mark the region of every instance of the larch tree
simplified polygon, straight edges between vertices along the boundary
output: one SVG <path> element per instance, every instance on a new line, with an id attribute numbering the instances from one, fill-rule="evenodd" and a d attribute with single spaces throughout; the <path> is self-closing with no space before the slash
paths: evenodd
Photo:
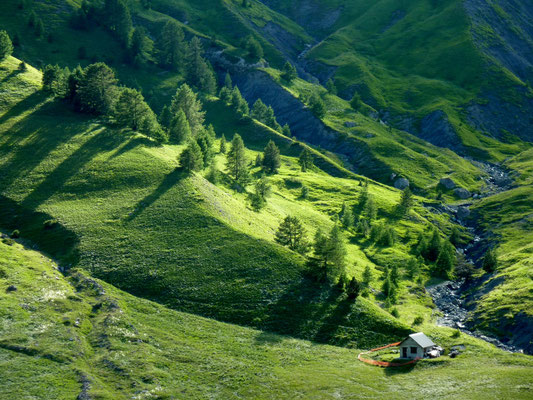
<path id="1" fill-rule="evenodd" d="M 116 96 L 116 86 L 117 80 L 112 69 L 104 63 L 96 63 L 88 66 L 84 69 L 83 76 L 81 80 L 77 91 L 79 96 L 81 110 L 88 113 L 99 114 L 106 114 L 110 111 Z"/>
<path id="2" fill-rule="evenodd" d="M 230 149 L 227 154 L 227 158 L 226 167 L 229 174 L 234 180 L 238 184 L 243 188 L 249 183 L 250 177 L 249 172 L 247 166 L 247 162 L 245 154 L 245 148 L 244 144 L 240 135 L 236 133 L 233 138 L 231 144 Z"/>
<path id="3" fill-rule="evenodd" d="M 264 150 L 262 161 L 262 165 L 264 170 L 268 173 L 273 174 L 277 173 L 281 165 L 280 153 L 279 149 L 274 142 L 270 140 Z"/>
<path id="4" fill-rule="evenodd" d="M 164 26 L 159 36 L 156 41 L 155 45 L 157 52 L 158 63 L 162 66 L 178 70 L 185 56 L 186 50 L 186 46 L 185 37 L 182 29 L 176 21 L 170 20 Z"/>
<path id="5" fill-rule="evenodd" d="M 199 131 L 203 129 L 203 125 L 205 118 L 205 113 L 202 109 L 202 104 L 197 96 L 187 84 L 183 84 L 178 89 L 171 102 L 170 111 L 174 118 L 176 118 L 180 109 L 184 112 L 192 134 L 196 135 Z"/>
<path id="6" fill-rule="evenodd" d="M 5 30 L 1 30 L 0 33 L 0 61 L 8 57 L 12 54 L 13 50 L 13 45 L 8 34 Z"/>
<path id="7" fill-rule="evenodd" d="M 275 241 L 294 251 L 304 254 L 309 247 L 306 235 L 306 231 L 301 222 L 297 217 L 287 216 L 281 223 L 275 235 Z"/>
<path id="8" fill-rule="evenodd" d="M 302 172 L 306 172 L 307 170 L 313 166 L 313 162 L 314 162 L 312 153 L 305 147 L 302 151 L 299 156 L 299 160 L 298 161 L 301 168 Z"/>

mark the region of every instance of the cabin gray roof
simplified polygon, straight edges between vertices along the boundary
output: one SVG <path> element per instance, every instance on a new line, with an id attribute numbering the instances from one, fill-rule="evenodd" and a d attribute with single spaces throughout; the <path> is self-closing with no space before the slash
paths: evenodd
<path id="1" fill-rule="evenodd" d="M 424 333 L 420 332 L 418 333 L 410 334 L 409 337 L 413 339 L 417 344 L 423 348 L 432 347 L 430 346 L 435 346 L 435 343 L 431 342 L 433 341 L 427 337 Z M 408 339 L 406 337 L 406 339 L 404 341 Z"/>

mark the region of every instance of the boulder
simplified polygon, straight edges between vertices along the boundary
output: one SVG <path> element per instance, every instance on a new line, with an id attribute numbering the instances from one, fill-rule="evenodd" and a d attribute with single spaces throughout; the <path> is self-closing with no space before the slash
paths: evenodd
<path id="1" fill-rule="evenodd" d="M 470 198 L 471 194 L 470 193 L 467 189 L 461 188 L 456 188 L 454 191 L 454 195 L 460 199 L 466 199 Z"/>
<path id="2" fill-rule="evenodd" d="M 455 188 L 456 186 L 455 182 L 450 178 L 442 178 L 441 180 L 440 178 L 439 184 L 447 190 L 450 190 Z"/>
<path id="3" fill-rule="evenodd" d="M 398 189 L 403 190 L 411 185 L 408 179 L 404 178 L 398 178 L 394 183 L 394 187 Z"/>
<path id="4" fill-rule="evenodd" d="M 457 212 L 457 217 L 462 220 L 466 218 L 470 215 L 470 211 L 468 207 L 458 207 Z"/>

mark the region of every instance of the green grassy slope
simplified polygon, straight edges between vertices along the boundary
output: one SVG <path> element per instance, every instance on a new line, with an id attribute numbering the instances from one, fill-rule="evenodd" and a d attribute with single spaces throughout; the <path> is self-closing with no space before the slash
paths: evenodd
<path id="1" fill-rule="evenodd" d="M 486 285 L 490 285 L 492 281 L 501 283 L 483 297 L 476 310 L 476 315 L 480 317 L 484 326 L 497 332 L 507 332 L 513 327 L 508 322 L 514 318 L 533 318 L 533 303 L 532 299 L 533 287 L 533 215 L 531 207 L 533 203 L 533 184 L 531 172 L 533 171 L 533 154 L 530 149 L 505 162 L 506 166 L 516 172 L 516 182 L 522 185 L 480 201 L 474 208 L 475 216 L 480 219 L 482 228 L 493 235 L 500 262 L 500 266 L 492 278 Z"/>
<path id="2" fill-rule="evenodd" d="M 530 397 L 532 362 L 527 356 L 505 354 L 469 337 L 451 338 L 449 330 L 431 332 L 433 338 L 446 347 L 462 343 L 467 348 L 457 359 L 442 358 L 424 361 L 407 370 L 386 370 L 357 362 L 357 351 L 307 342 L 218 322 L 170 310 L 158 304 L 136 298 L 75 270 L 66 280 L 57 270 L 57 264 L 41 254 L 16 244 L 10 246 L 0 241 L 0 374 L 2 378 L 0 397 L 62 399 L 83 396 L 100 399 L 153 398 L 324 398 L 397 397 L 407 390 L 413 398 L 466 398 L 470 399 L 503 398 L 524 399 Z M 10 284 L 16 286 L 17 291 L 5 291 Z"/>
<path id="3" fill-rule="evenodd" d="M 13 58 L 2 64 L 3 87 L 33 85 L 23 98 L 2 98 L 5 108 L 0 120 L 0 151 L 4 156 L 0 164 L 2 191 L 2 224 L 9 229 L 20 229 L 23 236 L 35 240 L 43 249 L 59 258 L 63 265 L 79 265 L 91 271 L 97 276 L 133 293 L 151 298 L 173 307 L 229 321 L 252 325 L 320 340 L 350 344 L 384 340 L 399 332 L 405 332 L 406 327 L 369 301 L 362 301 L 358 307 L 352 307 L 339 293 L 302 277 L 303 258 L 274 243 L 273 234 L 286 214 L 299 215 L 312 235 L 319 226 L 329 230 L 333 223 L 330 216 L 339 211 L 344 200 L 354 203 L 360 189 L 357 180 L 334 178 L 318 169 L 300 177 L 296 159 L 285 154 L 281 174 L 273 179 L 274 193 L 267 209 L 258 214 L 250 210 L 245 195 L 234 194 L 227 186 L 214 186 L 199 175 L 186 177 L 176 167 L 180 146 L 153 147 L 146 139 L 115 130 L 70 112 L 62 105 L 42 97 L 39 87 L 39 73 L 32 69 L 24 73 L 14 71 L 19 62 Z M 365 265 L 378 269 L 368 258 L 381 250 L 355 242 L 349 245 L 349 273 L 360 276 Z M 399 197 L 398 192 L 382 185 L 372 184 L 371 191 L 384 216 L 390 214 Z M 404 235 L 408 228 L 420 231 L 427 216 L 422 208 L 415 221 L 397 221 L 398 229 Z M 258 141 L 252 129 L 241 127 L 243 136 L 250 139 L 251 147 L 263 147 L 269 136 Z M 299 186 L 305 183 L 310 189 L 310 201 L 299 200 Z M 45 230 L 44 220 L 56 218 L 60 224 Z M 284 318 L 291 307 L 299 307 L 303 311 L 290 318 Z M 446 219 L 440 219 L 443 229 L 450 229 Z M 397 251 L 408 252 L 409 244 L 402 245 Z M 266 133 L 277 135 L 267 128 L 254 125 Z M 216 161 L 223 169 L 224 158 L 219 155 Z M 377 333 L 370 338 L 364 334 L 366 329 Z M 256 153 L 250 149 L 249 159 L 254 160 Z M 291 151 L 291 146 L 286 144 L 283 151 Z"/>

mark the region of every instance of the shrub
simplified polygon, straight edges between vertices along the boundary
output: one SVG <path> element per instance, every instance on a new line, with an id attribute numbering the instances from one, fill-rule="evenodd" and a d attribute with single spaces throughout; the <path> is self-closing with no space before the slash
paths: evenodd
<path id="1" fill-rule="evenodd" d="M 400 316 L 399 312 L 397 308 L 393 308 L 391 311 L 391 315 L 395 317 L 395 318 L 399 318 L 399 314 Z"/>
<path id="2" fill-rule="evenodd" d="M 14 244 L 16 242 L 13 239 L 9 238 L 4 238 L 3 237 L 2 242 L 5 244 L 10 246 Z"/>
<path id="3" fill-rule="evenodd" d="M 415 318 L 413 322 L 413 326 L 417 326 L 422 324 L 424 321 L 423 317 L 422 316 L 419 316 L 415 317 Z"/>
<path id="4" fill-rule="evenodd" d="M 458 329 L 454 331 L 451 336 L 453 338 L 459 338 L 461 334 L 460 329 L 459 331 Z"/>
<path id="5" fill-rule="evenodd" d="M 16 230 L 13 230 L 10 236 L 15 239 L 15 238 L 19 238 L 20 237 L 20 233 L 19 230 L 15 229 Z"/>

